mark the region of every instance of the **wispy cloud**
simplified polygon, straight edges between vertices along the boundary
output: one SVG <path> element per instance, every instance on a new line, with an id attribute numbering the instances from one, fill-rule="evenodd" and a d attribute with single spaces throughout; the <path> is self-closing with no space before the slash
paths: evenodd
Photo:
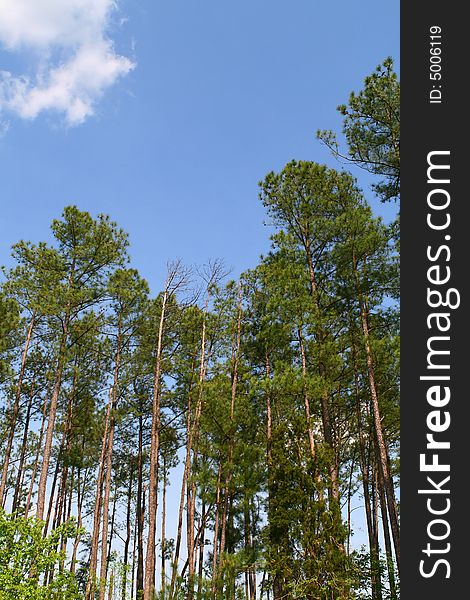
<path id="1" fill-rule="evenodd" d="M 132 60 L 115 52 L 112 40 L 109 35 L 109 25 L 117 3 L 112 0 L 0 0 L 0 45 L 12 53 L 26 53 L 33 57 L 32 72 L 20 74 L 0 70 L 0 112 L 9 112 L 25 119 L 35 119 L 42 111 L 55 111 L 63 115 L 67 124 L 76 126 L 95 113 L 96 103 L 106 90 L 135 67 Z"/>

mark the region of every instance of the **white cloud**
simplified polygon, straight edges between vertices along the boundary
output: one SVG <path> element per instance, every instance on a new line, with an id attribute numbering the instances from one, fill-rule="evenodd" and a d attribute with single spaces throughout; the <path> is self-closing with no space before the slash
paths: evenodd
<path id="1" fill-rule="evenodd" d="M 20 75 L 0 70 L 0 111 L 11 112 L 24 119 L 34 119 L 43 111 L 56 111 L 63 114 L 68 125 L 77 125 L 94 113 L 96 103 L 106 90 L 135 66 L 129 58 L 117 55 L 107 31 L 116 3 L 112 0 L 0 0 L 0 44 L 7 50 L 13 53 L 27 52 L 34 57 L 34 72 Z"/>

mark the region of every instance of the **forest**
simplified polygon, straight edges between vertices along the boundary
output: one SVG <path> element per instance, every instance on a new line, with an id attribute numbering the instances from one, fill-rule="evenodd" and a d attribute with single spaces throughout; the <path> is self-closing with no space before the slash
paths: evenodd
<path id="1" fill-rule="evenodd" d="M 257 265 L 233 279 L 220 258 L 198 267 L 169 259 L 161 289 L 152 293 L 144 277 L 131 264 L 128 235 L 106 214 L 94 216 L 70 205 L 51 223 L 52 243 L 20 241 L 11 248 L 13 265 L 3 269 L 0 285 L 0 599 L 171 600 L 330 600 L 399 598 L 399 219 L 388 223 L 374 214 L 366 195 L 398 205 L 400 182 L 399 135 L 399 83 L 392 59 L 386 59 L 338 109 L 342 116 L 343 132 L 317 131 L 317 143 L 329 148 L 338 169 L 305 160 L 292 160 L 281 171 L 268 173 L 259 185 L 259 197 L 273 232 Z M 363 522 L 364 544 L 355 543 L 355 524 Z"/>

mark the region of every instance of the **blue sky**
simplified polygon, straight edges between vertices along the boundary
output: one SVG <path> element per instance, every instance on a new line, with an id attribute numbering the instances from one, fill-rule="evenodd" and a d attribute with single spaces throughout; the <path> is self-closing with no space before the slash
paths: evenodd
<path id="1" fill-rule="evenodd" d="M 0 206 L 0 265 L 8 262 L 9 246 L 20 239 L 48 239 L 50 223 L 68 203 L 87 211 L 107 213 L 130 233 L 132 262 L 156 291 L 161 287 L 167 260 L 180 256 L 187 263 L 205 263 L 209 258 L 222 257 L 235 274 L 255 265 L 260 254 L 269 248 L 269 227 L 263 226 L 264 211 L 258 199 L 257 183 L 271 170 L 278 170 L 291 159 L 313 160 L 339 166 L 315 138 L 317 128 L 340 130 L 341 120 L 335 109 L 388 54 L 399 59 L 399 2 L 316 2 L 312 0 L 163 1 L 153 0 L 120 0 L 117 10 L 109 12 L 110 0 L 94 0 L 107 12 L 79 23 L 65 23 L 67 15 L 56 14 L 58 0 L 0 0 L 0 70 L 4 71 L 0 84 Z M 72 105 L 70 97 L 52 99 L 51 82 L 77 63 L 79 53 L 97 40 L 102 42 L 87 64 L 88 105 Z M 19 104 L 5 98 L 5 72 L 9 81 L 30 83 Z M 30 26 L 12 10 L 33 4 L 39 13 Z M 41 105 L 32 101 L 34 90 L 41 87 Z M 72 0 L 85 9 L 90 0 Z M 47 27 L 52 21 L 56 29 L 52 34 Z M 89 37 L 87 27 L 97 27 Z"/>

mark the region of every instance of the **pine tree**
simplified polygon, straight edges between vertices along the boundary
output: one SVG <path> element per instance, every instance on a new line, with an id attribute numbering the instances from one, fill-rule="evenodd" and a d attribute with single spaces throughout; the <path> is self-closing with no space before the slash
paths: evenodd
<path id="1" fill-rule="evenodd" d="M 381 201 L 388 201 L 399 198 L 400 192 L 400 85 L 393 67 L 393 60 L 389 57 L 376 67 L 376 71 L 364 79 L 364 88 L 358 93 L 351 92 L 348 104 L 339 105 L 337 110 L 344 116 L 343 131 L 348 147 L 348 154 L 341 153 L 335 134 L 331 131 L 317 131 L 317 137 L 332 151 L 333 155 L 383 178 L 377 183 L 373 184 L 373 188 Z"/>

